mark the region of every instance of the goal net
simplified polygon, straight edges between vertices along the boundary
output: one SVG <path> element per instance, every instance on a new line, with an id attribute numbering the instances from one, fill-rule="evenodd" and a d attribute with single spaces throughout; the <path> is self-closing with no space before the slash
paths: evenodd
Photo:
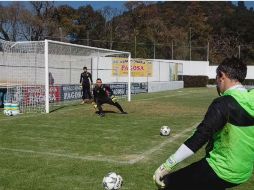
<path id="1" fill-rule="evenodd" d="M 97 78 L 101 78 L 104 83 L 111 85 L 116 94 L 120 96 L 127 97 L 130 101 L 130 73 L 127 77 L 119 79 L 117 72 L 114 74 L 114 68 L 112 68 L 112 61 L 117 58 L 124 58 L 128 60 L 128 67 L 130 67 L 130 52 L 125 52 L 105 49 L 60 42 L 45 40 L 46 41 L 27 42 L 14 42 L 0 41 L 0 63 L 1 67 L 0 74 L 0 84 L 7 89 L 6 102 L 11 103 L 18 103 L 21 112 L 44 112 L 48 113 L 58 105 L 80 102 L 82 97 L 82 92 L 80 86 L 80 75 L 83 71 L 83 67 L 87 67 L 88 71 L 92 74 L 93 81 L 95 82 Z"/>

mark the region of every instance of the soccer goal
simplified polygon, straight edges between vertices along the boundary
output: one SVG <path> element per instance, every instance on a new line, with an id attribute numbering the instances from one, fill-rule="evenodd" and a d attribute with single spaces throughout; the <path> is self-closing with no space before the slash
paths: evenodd
<path id="1" fill-rule="evenodd" d="M 128 52 L 105 49 L 67 43 L 48 40 L 43 41 L 30 41 L 18 42 L 0 41 L 0 64 L 1 68 L 0 73 L 0 85 L 5 86 L 7 90 L 6 102 L 11 103 L 15 102 L 19 104 L 20 112 L 44 112 L 49 113 L 53 106 L 76 102 L 81 100 L 82 94 L 80 86 L 80 75 L 83 71 L 83 67 L 87 67 L 88 71 L 92 73 L 93 80 L 95 83 L 96 78 L 102 78 L 103 82 L 111 85 L 116 92 L 120 92 L 117 87 L 124 89 L 119 95 L 127 97 L 129 102 L 131 100 L 130 67 L 131 54 Z M 127 60 L 129 70 L 127 78 L 119 80 L 119 76 L 112 74 L 114 73 L 114 69 L 110 63 L 117 58 L 123 58 Z"/>

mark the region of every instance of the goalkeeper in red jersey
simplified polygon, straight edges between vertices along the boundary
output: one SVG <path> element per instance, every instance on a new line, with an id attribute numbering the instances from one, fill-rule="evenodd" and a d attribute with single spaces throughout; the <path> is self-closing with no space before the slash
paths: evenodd
<path id="1" fill-rule="evenodd" d="M 102 80 L 99 78 L 96 80 L 96 84 L 93 90 L 94 99 L 93 106 L 99 110 L 98 113 L 102 118 L 103 116 L 104 118 L 105 114 L 102 108 L 102 104 L 109 104 L 114 106 L 117 107 L 122 114 L 126 114 L 128 113 L 124 111 L 121 106 L 117 101 L 117 99 L 113 94 L 113 92 L 108 85 L 106 85 L 102 84 Z"/>

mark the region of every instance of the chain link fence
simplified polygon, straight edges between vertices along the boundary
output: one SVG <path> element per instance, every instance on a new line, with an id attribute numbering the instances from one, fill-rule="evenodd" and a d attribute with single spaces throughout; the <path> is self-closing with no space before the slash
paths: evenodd
<path id="1" fill-rule="evenodd" d="M 218 65 L 224 58 L 233 56 L 241 58 L 246 61 L 248 65 L 254 65 L 254 43 L 246 44 L 235 45 L 229 46 L 216 46 L 221 42 L 211 43 L 207 42 L 206 44 L 193 41 L 186 43 L 181 43 L 176 44 L 175 42 L 167 43 L 158 43 L 130 41 L 129 42 L 119 41 L 96 40 L 90 39 L 82 39 L 78 42 L 83 45 L 87 45 L 100 48 L 106 48 L 110 49 L 126 51 L 131 52 L 133 58 L 157 59 L 180 60 L 205 61 L 209 61 L 211 65 Z M 55 38 L 54 40 L 60 40 Z"/>

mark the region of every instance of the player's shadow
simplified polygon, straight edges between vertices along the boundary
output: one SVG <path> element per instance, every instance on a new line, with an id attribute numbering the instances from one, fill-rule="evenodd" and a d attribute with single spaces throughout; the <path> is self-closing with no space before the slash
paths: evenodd
<path id="1" fill-rule="evenodd" d="M 63 109 L 67 107 L 73 107 L 78 106 L 78 104 L 76 105 L 65 105 L 54 107 L 53 107 L 51 111 L 50 109 L 50 113 Z"/>
<path id="2" fill-rule="evenodd" d="M 110 110 L 106 111 L 108 110 L 102 112 L 106 113 L 104 114 L 109 113 L 117 113 L 117 114 L 121 112 L 109 111 Z M 94 112 L 97 114 L 99 114 L 99 111 Z"/>

